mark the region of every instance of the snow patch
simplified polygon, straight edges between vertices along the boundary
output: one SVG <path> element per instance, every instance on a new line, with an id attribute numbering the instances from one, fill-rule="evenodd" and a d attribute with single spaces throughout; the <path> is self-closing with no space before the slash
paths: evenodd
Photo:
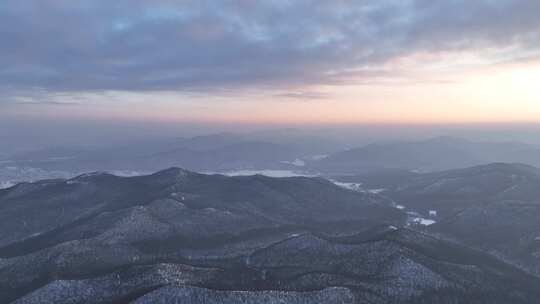
<path id="1" fill-rule="evenodd" d="M 0 189 L 5 189 L 13 187 L 16 184 L 10 181 L 3 181 L 1 182 L 0 183 Z"/>
<path id="2" fill-rule="evenodd" d="M 331 182 L 340 187 L 351 190 L 356 191 L 363 191 L 361 187 L 361 185 L 363 184 L 359 183 L 341 182 L 333 180 L 331 180 Z"/>
<path id="3" fill-rule="evenodd" d="M 383 188 L 379 189 L 371 189 L 367 191 L 370 193 L 375 194 L 379 194 L 387 190 Z"/>
<path id="4" fill-rule="evenodd" d="M 182 201 L 185 201 L 185 197 L 180 195 L 180 194 L 175 192 L 170 194 L 172 195 L 170 196 L 177 198 L 178 198 Z"/>
<path id="5" fill-rule="evenodd" d="M 29 238 L 31 238 L 39 236 L 43 234 L 43 232 L 37 232 L 35 233 L 34 233 L 30 235 L 29 234 Z"/>
<path id="6" fill-rule="evenodd" d="M 351 190 L 355 191 L 360 192 L 375 194 L 379 194 L 385 191 L 387 190 L 383 188 L 379 189 L 370 189 L 366 190 L 362 188 L 362 183 L 346 182 L 342 182 L 335 180 L 330 179 L 331 182 L 340 187 Z"/>
<path id="7" fill-rule="evenodd" d="M 436 221 L 429 219 L 418 217 L 417 218 L 413 218 L 412 221 L 414 223 L 419 224 L 424 226 L 428 226 L 436 223 Z"/>

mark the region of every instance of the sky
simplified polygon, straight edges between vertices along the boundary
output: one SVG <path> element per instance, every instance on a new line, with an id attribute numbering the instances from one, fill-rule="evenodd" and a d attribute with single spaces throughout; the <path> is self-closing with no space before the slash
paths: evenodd
<path id="1" fill-rule="evenodd" d="M 34 120 L 47 122 L 88 120 L 97 121 L 139 121 L 151 123 L 302 125 L 378 124 L 524 124 L 540 122 L 540 17 L 540 0 L 379 0 L 375 1 L 275 0 L 270 1 L 234 0 L 78 0 L 1 0 L 0 5 L 0 119 L 30 123 Z"/>

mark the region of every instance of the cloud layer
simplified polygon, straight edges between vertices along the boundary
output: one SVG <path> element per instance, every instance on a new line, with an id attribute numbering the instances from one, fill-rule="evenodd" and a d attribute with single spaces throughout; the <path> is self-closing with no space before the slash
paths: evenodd
<path id="1" fill-rule="evenodd" d="M 1 0 L 0 5 L 0 87 L 5 93 L 36 89 L 54 92 L 98 92 L 111 90 L 132 91 L 194 91 L 242 87 L 291 86 L 338 83 L 354 77 L 370 78 L 380 75 L 382 66 L 398 58 L 419 53 L 434 54 L 445 52 L 473 52 L 477 54 L 496 54 L 489 60 L 512 60 L 535 55 L 540 49 L 540 0 L 450 0 L 444 1 L 422 0 L 341 1 L 311 0 L 274 0 L 270 1 L 232 0 L 215 1 L 203 0 L 78 0 Z"/>

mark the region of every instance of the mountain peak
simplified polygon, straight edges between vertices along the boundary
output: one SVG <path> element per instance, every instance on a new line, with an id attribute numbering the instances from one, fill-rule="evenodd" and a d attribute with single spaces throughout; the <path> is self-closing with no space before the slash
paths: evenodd
<path id="1" fill-rule="evenodd" d="M 172 167 L 161 171 L 159 171 L 149 176 L 155 177 L 172 178 L 177 179 L 181 179 L 187 177 L 187 176 L 195 174 L 194 172 L 182 168 L 176 167 Z"/>
<path id="2" fill-rule="evenodd" d="M 69 180 L 72 181 L 77 181 L 93 179 L 97 179 L 107 177 L 116 177 L 116 176 L 110 173 L 103 171 L 94 171 L 96 172 L 91 172 L 82 174 L 71 179 Z"/>

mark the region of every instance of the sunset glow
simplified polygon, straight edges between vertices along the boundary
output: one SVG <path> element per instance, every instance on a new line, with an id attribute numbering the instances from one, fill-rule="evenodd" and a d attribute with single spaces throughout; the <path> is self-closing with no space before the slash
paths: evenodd
<path id="1" fill-rule="evenodd" d="M 326 2 L 264 5 L 258 9 L 241 0 L 237 6 L 223 4 L 219 15 L 194 5 L 178 5 L 161 0 L 157 5 L 124 11 L 113 10 L 105 17 L 98 15 L 103 6 L 63 6 L 55 1 L 39 10 L 30 5 L 5 5 L 3 20 L 17 18 L 19 25 L 39 28 L 39 19 L 52 27 L 61 26 L 54 17 L 61 13 L 93 20 L 86 29 L 74 25 L 60 34 L 46 33 L 56 44 L 45 41 L 41 53 L 27 46 L 18 46 L 28 64 L 4 47 L 4 68 L 0 73 L 0 85 L 3 89 L 0 115 L 16 117 L 99 119 L 110 118 L 129 121 L 287 124 L 440 123 L 519 123 L 540 121 L 540 93 L 537 87 L 540 71 L 537 18 L 529 13 L 536 8 L 535 2 L 510 2 L 471 4 L 466 8 L 454 5 L 393 1 L 383 4 L 348 7 L 345 3 L 330 4 Z M 496 18 L 476 18 L 471 14 L 452 21 L 445 20 L 467 9 L 491 17 L 511 8 L 521 19 L 508 18 L 497 25 Z M 297 28 L 278 25 L 264 17 L 274 11 L 280 24 L 298 24 L 290 15 L 280 15 L 283 10 L 293 12 L 309 26 Z M 58 61 L 64 51 L 59 45 L 71 50 L 72 60 L 79 60 L 70 68 Z M 246 13 L 248 9 L 255 10 L 258 20 Z M 211 18 L 212 22 L 202 22 L 195 16 Z M 141 55 L 135 51 L 134 44 L 145 50 Z M 189 43 L 171 40 L 172 36 Z M 191 43 L 198 48 L 186 48 Z M 75 36 L 87 39 L 76 41 Z"/>

